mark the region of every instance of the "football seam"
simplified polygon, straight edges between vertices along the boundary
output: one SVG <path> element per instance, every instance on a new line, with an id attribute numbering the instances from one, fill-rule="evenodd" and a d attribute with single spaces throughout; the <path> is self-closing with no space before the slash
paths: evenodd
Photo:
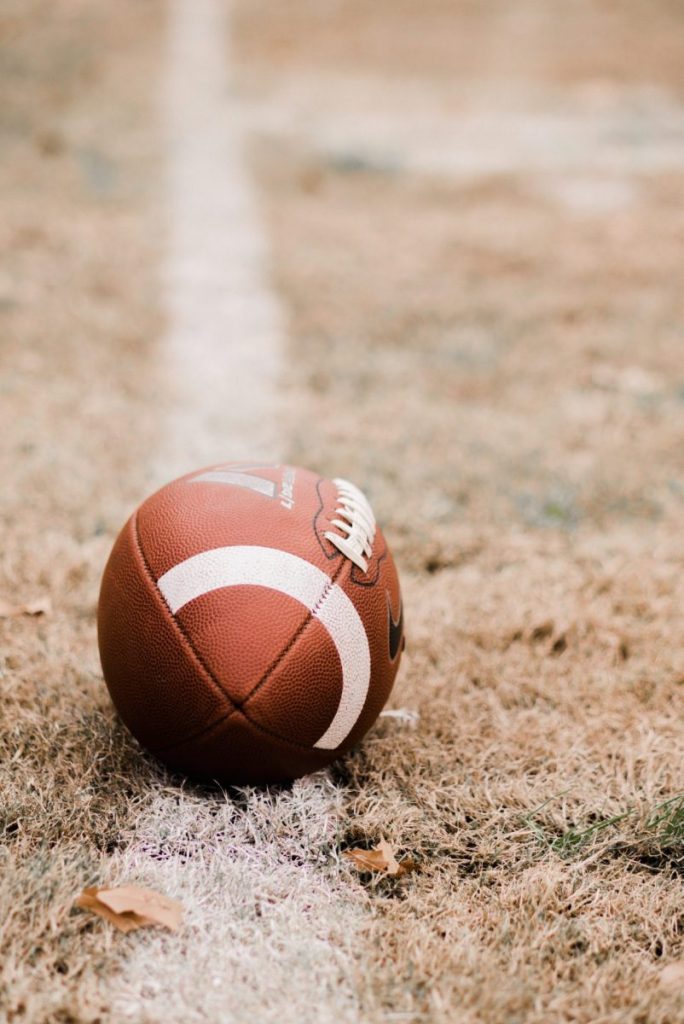
<path id="1" fill-rule="evenodd" d="M 183 643 L 191 655 L 200 666 L 210 681 L 227 702 L 228 708 L 221 720 L 225 719 L 237 710 L 236 705 L 194 646 L 178 619 L 172 614 L 170 608 L 155 579 L 150 565 L 145 555 L 139 532 L 138 521 L 138 509 L 133 515 L 133 534 L 136 548 L 146 576 L 160 599 L 164 608 Z"/>
<path id="2" fill-rule="evenodd" d="M 209 678 L 229 704 L 226 712 L 216 719 L 205 724 L 196 731 L 171 744 L 155 748 L 158 753 L 166 753 L 181 745 L 201 738 L 219 726 L 238 711 L 256 728 L 278 740 L 304 750 L 316 749 L 313 745 L 300 744 L 269 729 L 252 719 L 246 712 L 245 707 L 270 680 L 280 664 L 298 641 L 324 603 L 345 568 L 346 560 L 342 560 L 326 584 L 319 598 L 296 631 L 243 700 L 237 701 L 227 692 L 194 646 L 191 639 L 179 621 L 173 614 L 158 585 L 143 549 L 138 526 L 138 510 L 133 517 L 134 535 L 135 543 L 146 575 L 161 599 L 163 605 L 183 641 Z"/>
<path id="3" fill-rule="evenodd" d="M 329 751 L 320 750 L 313 745 L 300 743 L 271 730 L 248 715 L 243 707 L 235 707 L 232 711 L 213 722 L 200 732 L 166 747 L 156 748 L 156 752 L 165 754 L 179 747 L 184 743 L 200 739 L 222 726 L 228 719 L 234 715 L 242 716 L 245 720 L 257 730 L 285 745 L 301 751 L 324 754 L 329 753 Z"/>
<path id="4" fill-rule="evenodd" d="M 282 650 L 276 657 L 261 678 L 243 700 L 239 701 L 232 700 L 235 706 L 241 709 L 245 707 L 250 701 L 268 681 L 271 675 L 278 667 L 300 638 L 303 633 L 308 627 L 329 596 L 344 568 L 344 562 L 342 562 L 337 569 L 332 577 L 330 577 L 314 607 L 309 610 L 303 621 Z"/>
<path id="5" fill-rule="evenodd" d="M 315 612 L 319 610 L 329 595 L 333 586 L 344 568 L 344 561 L 326 586 L 315 606 L 307 615 L 302 624 L 282 651 L 271 664 L 262 677 L 242 702 L 231 701 L 233 705 L 230 710 L 219 718 L 207 724 L 191 735 L 162 748 L 157 748 L 160 753 L 166 753 L 187 742 L 202 738 L 224 723 L 227 719 L 237 712 L 241 714 L 252 725 L 266 734 L 279 741 L 290 745 L 298 749 L 310 751 L 316 749 L 313 744 L 302 744 L 268 728 L 255 720 L 247 713 L 246 706 L 261 688 L 268 683 L 284 658 L 292 649 L 305 630 L 315 618 Z"/>

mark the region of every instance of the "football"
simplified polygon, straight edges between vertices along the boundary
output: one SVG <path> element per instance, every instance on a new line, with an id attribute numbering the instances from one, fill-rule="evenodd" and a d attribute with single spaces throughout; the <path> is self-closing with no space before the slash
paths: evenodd
<path id="1" fill-rule="evenodd" d="M 170 768 L 198 778 L 238 784 L 285 781 L 322 768 L 355 745 L 374 723 L 392 688 L 404 644 L 402 600 L 394 562 L 365 494 L 347 480 L 326 478 L 293 465 L 221 464 L 194 472 L 164 486 L 135 511 L 118 536 L 103 574 L 98 611 L 98 639 L 105 681 L 120 716 L 139 742 Z"/>

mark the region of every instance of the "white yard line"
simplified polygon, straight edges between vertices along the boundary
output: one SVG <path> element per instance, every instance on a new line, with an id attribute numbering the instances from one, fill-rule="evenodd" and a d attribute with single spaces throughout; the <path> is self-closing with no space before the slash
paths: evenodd
<path id="1" fill-rule="evenodd" d="M 327 164 L 346 170 L 366 169 L 395 174 L 414 173 L 443 180 L 466 181 L 494 175 L 526 175 L 527 181 L 578 212 L 608 212 L 630 203 L 637 196 L 640 179 L 680 171 L 684 163 L 684 110 L 677 97 L 662 89 L 635 87 L 615 95 L 580 87 L 549 95 L 542 107 L 535 89 L 496 87 L 496 78 L 480 97 L 472 88 L 462 95 L 455 85 L 449 94 L 441 81 L 432 85 L 376 76 L 330 74 L 279 76 L 277 91 L 252 101 L 249 118 L 253 132 L 287 151 L 294 147 Z"/>
<path id="2" fill-rule="evenodd" d="M 361 1019 L 355 981 L 366 903 L 345 882 L 328 851 L 335 845 L 341 795 L 324 773 L 296 782 L 291 792 L 270 794 L 258 790 L 246 791 L 245 803 L 169 789 L 159 792 L 124 838 L 130 845 L 107 864 L 109 882 L 133 881 L 180 899 L 185 909 L 183 924 L 177 936 L 154 931 L 137 934 L 129 944 L 122 973 L 107 980 L 104 994 L 114 1021 L 131 1020 L 139 1024 L 355 1024 Z"/>
<path id="3" fill-rule="evenodd" d="M 360 1019 L 354 983 L 358 937 L 364 921 L 363 901 L 350 889 L 334 858 L 342 794 L 323 772 L 276 794 L 247 789 L 241 801 L 172 788 L 153 793 L 125 839 L 125 848 L 107 861 L 107 881 L 138 881 L 180 899 L 187 911 L 180 934 L 140 933 L 129 943 L 124 971 L 103 984 L 112 1019 L 171 1024 L 224 1024 L 247 1021 L 284 1024 L 343 1024 Z M 158 483 L 198 464 L 232 458 L 277 457 L 279 447 L 276 390 L 282 352 L 280 314 L 267 283 L 265 247 L 244 162 L 238 105 L 230 91 L 226 5 L 222 0 L 171 0 L 168 63 L 163 105 L 168 127 L 168 206 L 170 238 L 166 275 L 168 329 L 159 349 L 160 364 L 174 397 L 154 470 Z"/>
<path id="4" fill-rule="evenodd" d="M 168 152 L 167 197 L 169 240 L 164 282 L 168 324 L 159 359 L 173 399 L 158 460 L 158 476 L 163 480 L 200 465 L 223 460 L 277 457 L 279 449 L 276 392 L 282 357 L 281 311 L 267 283 L 266 251 L 250 179 L 246 169 L 240 108 L 231 88 L 226 4 L 220 0 L 171 0 L 167 69 L 163 100 Z"/>

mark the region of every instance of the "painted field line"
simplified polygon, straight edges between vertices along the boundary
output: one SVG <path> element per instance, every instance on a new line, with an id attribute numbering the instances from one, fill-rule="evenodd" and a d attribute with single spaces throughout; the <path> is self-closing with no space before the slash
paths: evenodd
<path id="1" fill-rule="evenodd" d="M 684 164 L 684 108 L 676 95 L 664 89 L 636 88 L 621 91 L 620 99 L 598 96 L 592 102 L 581 88 L 550 95 L 542 105 L 534 88 L 511 91 L 493 77 L 481 95 L 469 88 L 467 106 L 455 110 L 445 106 L 445 83 L 428 86 L 371 76 L 329 75 L 279 77 L 277 91 L 252 101 L 249 118 L 254 132 L 274 145 L 297 147 L 325 164 L 343 168 L 363 168 L 391 174 L 412 173 L 447 181 L 465 182 L 496 175 L 524 175 L 574 209 L 607 213 L 634 200 L 641 179 L 680 172 Z"/>
<path id="2" fill-rule="evenodd" d="M 333 1024 L 355 1024 L 361 1018 L 355 988 L 359 934 L 364 926 L 364 905 L 350 890 L 335 858 L 343 792 L 322 772 L 283 792 L 244 788 L 240 800 L 175 786 L 153 791 L 102 870 L 110 884 L 126 881 L 146 885 L 180 900 L 186 909 L 183 926 L 177 936 L 155 931 L 133 935 L 122 954 L 122 972 L 103 981 L 101 996 L 113 1020 L 171 1024 Z M 204 462 L 278 456 L 277 383 L 281 358 L 280 312 L 267 284 L 265 247 L 244 162 L 238 105 L 229 92 L 227 4 L 220 0 L 171 0 L 164 110 L 168 132 L 168 181 L 169 249 L 165 275 L 169 327 L 160 347 L 160 363 L 175 394 L 154 470 L 158 483 Z"/>
<path id="3" fill-rule="evenodd" d="M 229 63 L 230 38 L 226 22 L 226 3 L 219 0 L 170 0 L 167 72 L 162 96 L 168 156 L 166 201 L 169 237 L 163 280 L 168 326 L 161 345 L 160 368 L 172 398 L 158 461 L 159 479 L 168 479 L 178 473 L 212 461 L 277 457 L 279 446 L 277 432 L 277 389 L 282 357 L 282 316 L 268 281 L 266 248 L 245 159 L 240 107 L 233 94 Z"/>

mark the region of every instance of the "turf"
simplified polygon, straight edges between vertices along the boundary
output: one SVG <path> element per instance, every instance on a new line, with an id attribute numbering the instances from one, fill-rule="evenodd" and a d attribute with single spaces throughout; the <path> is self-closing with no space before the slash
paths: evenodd
<path id="1" fill-rule="evenodd" d="M 160 370 L 163 152 L 155 88 L 163 73 L 163 7 L 126 0 L 115 7 L 33 1 L 2 12 L 12 58 L 4 62 L 0 226 L 7 266 L 1 279 L 1 599 L 50 596 L 49 616 L 1 620 L 0 1014 L 10 1021 L 273 1021 L 598 1022 L 664 1024 L 682 1019 L 684 992 L 662 969 L 684 959 L 681 902 L 684 817 L 682 605 L 683 433 L 680 140 L 669 114 L 679 112 L 684 84 L 678 8 L 665 2 L 575 5 L 442 3 L 404 4 L 241 2 L 235 9 L 233 46 L 276 287 L 289 322 L 281 436 L 288 458 L 354 480 L 366 489 L 396 553 L 404 588 L 409 647 L 390 706 L 415 714 L 381 719 L 364 744 L 327 773 L 272 791 L 199 788 L 168 774 L 144 755 L 114 717 L 100 674 L 93 626 L 99 574 L 116 529 L 151 484 L 170 403 Z M 153 931 L 122 936 L 71 906 L 81 887 L 123 880 L 153 885 L 184 902 L 187 922 L 177 937 Z M 384 838 L 420 868 L 401 880 L 356 874 L 341 852 Z M 503 167 L 472 123 L 475 113 L 488 126 L 545 125 L 555 161 L 550 169 L 537 142 L 506 143 Z M 468 168 L 454 173 L 452 138 L 472 130 Z M 577 125 L 591 125 L 589 149 L 572 150 Z"/>

